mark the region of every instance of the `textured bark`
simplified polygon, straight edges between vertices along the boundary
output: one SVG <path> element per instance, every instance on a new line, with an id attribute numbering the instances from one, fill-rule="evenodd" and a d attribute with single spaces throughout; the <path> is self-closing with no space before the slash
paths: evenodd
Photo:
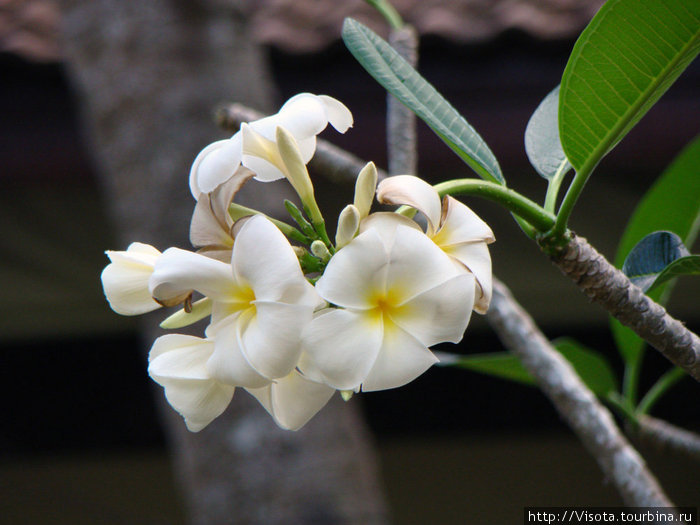
<path id="1" fill-rule="evenodd" d="M 387 137 L 389 168 L 389 175 L 410 174 L 417 174 L 417 151 L 416 118 L 415 114 L 392 95 L 387 93 Z M 418 60 L 418 39 L 415 29 L 410 26 L 406 25 L 398 29 L 393 29 L 389 36 L 389 43 L 408 63 L 415 67 Z"/>
<path id="2" fill-rule="evenodd" d="M 156 0 L 125 2 L 117 0 L 64 1 L 65 52 L 77 86 L 83 92 L 92 151 L 99 162 L 102 186 L 123 246 L 134 240 L 151 243 L 162 249 L 171 245 L 188 247 L 189 222 L 194 206 L 186 178 L 193 158 L 202 147 L 220 137 L 212 117 L 213 106 L 223 100 L 237 99 L 261 107 L 270 107 L 271 86 L 261 50 L 250 41 L 244 13 L 235 2 Z M 279 430 L 262 407 L 242 390 L 237 392 L 229 410 L 200 434 L 188 433 L 181 418 L 165 403 L 162 389 L 153 387 L 160 404 L 176 470 L 193 524 L 325 524 L 386 523 L 386 514 L 373 451 L 357 405 L 335 399 L 300 433 Z M 280 187 L 250 184 L 244 189 L 243 202 L 270 213 L 281 205 Z M 163 314 L 146 317 L 143 336 L 148 346 L 161 331 L 156 327 Z"/>
<path id="3" fill-rule="evenodd" d="M 649 507 L 668 507 L 673 506 L 656 479 L 646 466 L 644 461 L 618 428 L 611 414 L 581 380 L 571 366 L 553 347 L 531 318 L 514 299 L 507 288 L 495 279 L 493 299 L 486 317 L 506 347 L 520 359 L 523 365 L 535 379 L 539 387 L 554 405 L 561 417 L 565 420 L 597 462 L 608 479 L 614 484 L 626 505 Z"/>
<path id="4" fill-rule="evenodd" d="M 553 262 L 560 268 L 565 275 L 569 276 L 590 299 L 604 308 L 624 325 L 630 328 L 659 351 L 674 364 L 686 370 L 691 376 L 700 382 L 700 338 L 679 321 L 670 316 L 663 307 L 651 299 L 628 279 L 626 275 L 612 265 L 583 238 L 574 235 L 570 242 L 552 257 Z"/>
<path id="5" fill-rule="evenodd" d="M 690 459 L 700 463 L 700 435 L 690 431 L 675 426 L 665 421 L 649 416 L 644 415 L 638 419 L 637 425 L 630 425 L 629 432 L 639 441 L 641 445 L 653 448 L 665 453 L 670 453 Z"/>
<path id="6" fill-rule="evenodd" d="M 318 173 L 332 181 L 340 183 L 354 180 L 367 163 L 356 156 L 322 139 L 317 139 L 317 147 L 316 152 L 309 164 L 311 170 Z M 242 104 L 235 103 L 222 106 L 217 113 L 217 119 L 221 127 L 232 133 L 240 128 L 241 123 L 253 121 L 263 117 L 263 114 Z M 378 168 L 378 180 L 384 179 L 388 175 L 382 170 Z"/>

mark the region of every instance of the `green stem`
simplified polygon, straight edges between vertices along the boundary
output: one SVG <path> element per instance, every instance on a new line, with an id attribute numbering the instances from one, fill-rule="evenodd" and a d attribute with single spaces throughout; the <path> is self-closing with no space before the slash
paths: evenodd
<path id="1" fill-rule="evenodd" d="M 570 168 L 570 164 L 565 160 L 560 166 L 552 178 L 548 180 L 548 184 L 544 207 L 548 212 L 555 213 L 557 199 L 561 184 L 566 174 Z"/>
<path id="2" fill-rule="evenodd" d="M 404 24 L 402 18 L 393 6 L 387 0 L 367 0 L 365 2 L 375 8 L 385 19 L 392 29 L 400 29 Z"/>
<path id="3" fill-rule="evenodd" d="M 633 422 L 636 422 L 637 418 L 637 415 L 632 406 L 628 404 L 626 399 L 621 396 L 618 392 L 610 392 L 605 398 L 608 403 L 622 416 L 628 419 Z"/>
<path id="4" fill-rule="evenodd" d="M 679 381 L 686 376 L 686 372 L 681 368 L 676 367 L 663 374 L 642 399 L 637 408 L 637 412 L 640 414 L 647 414 L 665 392 Z"/>
<path id="5" fill-rule="evenodd" d="M 288 224 L 268 216 L 263 213 L 251 208 L 246 207 L 237 203 L 232 203 L 229 207 L 229 213 L 233 220 L 236 221 L 244 217 L 256 215 L 262 215 L 272 222 L 286 236 L 290 239 L 306 244 L 310 243 L 310 239 L 299 230 Z"/>
<path id="6" fill-rule="evenodd" d="M 554 227 L 556 218 L 552 213 L 547 211 L 534 202 L 513 190 L 497 183 L 475 179 L 455 179 L 438 184 L 434 186 L 440 195 L 469 195 L 481 197 L 499 203 L 513 213 L 523 219 L 539 232 L 547 232 Z"/>
<path id="7" fill-rule="evenodd" d="M 643 355 L 641 352 L 638 358 L 627 362 L 624 370 L 623 387 L 623 395 L 624 397 L 630 405 L 635 405 L 637 401 L 639 379 L 641 371 L 642 359 Z"/>
<path id="8" fill-rule="evenodd" d="M 599 158 L 593 158 L 582 166 L 581 170 L 577 171 L 571 184 L 568 189 L 557 214 L 556 221 L 551 236 L 556 238 L 563 235 L 567 227 L 569 218 L 578 199 L 589 177 L 593 171 Z"/>

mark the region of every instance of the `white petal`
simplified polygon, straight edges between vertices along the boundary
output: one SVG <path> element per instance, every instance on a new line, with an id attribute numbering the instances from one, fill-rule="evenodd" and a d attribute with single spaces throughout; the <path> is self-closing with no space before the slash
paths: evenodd
<path id="1" fill-rule="evenodd" d="M 202 255 L 177 248 L 170 248 L 161 255 L 157 262 L 149 283 L 150 290 L 154 298 L 161 300 L 168 300 L 190 290 L 195 290 L 215 300 L 225 300 L 231 297 L 236 291 L 231 265 Z"/>
<path id="2" fill-rule="evenodd" d="M 207 362 L 207 370 L 212 377 L 223 383 L 233 386 L 240 386 L 252 388 L 259 388 L 268 385 L 271 381 L 259 374 L 246 359 L 242 352 L 241 333 L 251 316 L 243 314 L 221 323 L 215 332 L 213 353 Z"/>
<path id="3" fill-rule="evenodd" d="M 432 235 L 438 228 L 441 215 L 441 202 L 437 191 L 429 184 L 420 178 L 410 175 L 399 175 L 384 179 L 377 188 L 377 198 L 379 202 L 386 204 L 411 206 L 421 212 L 428 221 L 428 235 Z"/>
<path id="4" fill-rule="evenodd" d="M 190 172 L 190 186 L 193 194 L 197 199 L 200 192 L 209 193 L 229 179 L 239 167 L 241 160 L 241 133 L 236 133 L 229 139 L 213 143 L 208 146 L 196 157 Z"/>
<path id="5" fill-rule="evenodd" d="M 262 301 L 278 301 L 316 305 L 318 301 L 312 287 L 304 277 L 297 258 L 286 237 L 265 217 L 258 215 L 247 220 L 237 235 L 233 250 L 232 263 L 236 279 L 247 283 L 252 287 L 256 299 Z"/>
<path id="6" fill-rule="evenodd" d="M 128 247 L 126 251 L 107 251 L 106 253 L 112 262 L 125 262 L 133 264 L 139 264 L 153 268 L 157 259 L 161 254 L 161 252 L 152 246 L 144 243 L 136 242 L 132 242 Z"/>
<path id="7" fill-rule="evenodd" d="M 303 139 L 297 139 L 297 142 L 302 159 L 305 164 L 307 164 L 315 154 L 317 142 L 316 135 Z"/>
<path id="8" fill-rule="evenodd" d="M 282 428 L 289 430 L 297 430 L 303 426 L 325 405 L 335 392 L 333 388 L 309 380 L 295 370 L 287 376 L 266 387 L 259 389 L 248 389 L 271 415 L 277 424 Z"/>
<path id="9" fill-rule="evenodd" d="M 322 101 L 325 108 L 328 120 L 333 127 L 340 133 L 345 133 L 353 124 L 353 119 L 352 114 L 348 108 L 342 103 L 336 99 L 326 95 L 319 95 L 318 98 Z"/>
<path id="10" fill-rule="evenodd" d="M 369 230 L 358 236 L 332 257 L 323 274 L 316 284 L 317 293 L 329 302 L 343 307 L 361 309 L 372 308 L 376 305 L 371 303 L 372 295 L 377 291 L 385 289 L 386 275 L 388 267 L 388 254 L 384 244 L 376 231 Z"/>
<path id="11" fill-rule="evenodd" d="M 371 214 L 362 220 L 360 226 L 360 234 L 370 229 L 374 229 L 380 236 L 388 247 L 393 243 L 393 239 L 397 226 L 402 225 L 414 229 L 422 234 L 424 232 L 416 222 L 402 215 L 392 212 L 376 212 Z"/>
<path id="12" fill-rule="evenodd" d="M 113 310 L 122 315 L 139 315 L 160 308 L 159 304 L 153 299 L 148 288 L 148 283 L 156 261 L 160 254 L 158 250 L 149 245 L 138 243 L 132 243 L 126 251 L 110 251 L 106 252 L 112 263 L 106 266 L 101 275 L 101 279 L 105 295 Z"/>
<path id="13" fill-rule="evenodd" d="M 445 214 L 440 229 L 432 240 L 442 247 L 465 242 L 482 241 L 490 243 L 496 239 L 490 227 L 467 206 L 453 198 L 448 196 L 445 200 Z"/>
<path id="14" fill-rule="evenodd" d="M 189 180 L 190 191 L 195 199 L 199 199 L 201 192 L 199 185 L 199 169 L 202 161 L 214 151 L 219 149 L 226 145 L 230 139 L 224 139 L 212 143 L 208 145 L 198 153 L 190 169 Z"/>
<path id="15" fill-rule="evenodd" d="M 194 247 L 213 246 L 232 246 L 233 240 L 231 229 L 233 224 L 233 220 L 229 212 L 229 207 L 239 189 L 254 176 L 253 172 L 240 166 L 231 178 L 225 183 L 219 186 L 211 193 L 201 193 L 197 201 L 190 225 L 190 240 Z"/>
<path id="16" fill-rule="evenodd" d="M 376 360 L 382 338 L 382 322 L 373 322 L 367 319 L 365 315 L 339 309 L 328 309 L 330 310 L 313 319 L 304 332 L 302 345 L 309 360 L 313 362 L 313 366 L 321 375 L 326 384 L 336 389 L 345 390 L 355 389 L 362 383 Z"/>
<path id="17" fill-rule="evenodd" d="M 149 355 L 149 373 L 155 382 L 164 387 L 167 400 L 185 419 L 188 429 L 194 432 L 201 430 L 224 411 L 232 399 L 234 387 L 222 384 L 211 378 L 206 369 L 206 362 L 213 350 L 213 342 L 186 335 L 172 334 L 157 338 Z"/>
<path id="18" fill-rule="evenodd" d="M 282 107 L 277 115 L 276 125 L 284 127 L 297 139 L 304 139 L 318 134 L 328 125 L 328 117 L 325 104 L 318 96 L 308 93 L 301 93 L 288 100 Z"/>
<path id="19" fill-rule="evenodd" d="M 302 330 L 311 320 L 313 311 L 311 307 L 278 303 L 255 302 L 256 314 L 242 333 L 242 352 L 246 359 L 258 373 L 270 379 L 274 379 L 286 376 L 294 369 L 301 353 L 300 339 Z"/>
<path id="20" fill-rule="evenodd" d="M 442 342 L 449 342 L 456 343 L 461 340 L 469 322 L 474 302 L 475 290 L 474 277 L 470 274 L 464 273 L 454 277 L 427 291 L 413 298 L 403 306 L 392 311 L 390 315 L 393 321 L 417 339 L 425 346 L 430 346 Z"/>
<path id="21" fill-rule="evenodd" d="M 431 289 L 456 275 L 457 271 L 454 265 L 448 256 L 424 234 L 414 229 L 399 225 L 396 229 L 393 244 L 390 251 L 390 266 L 387 276 L 386 288 L 397 303 L 402 304 L 419 294 Z"/>
<path id="22" fill-rule="evenodd" d="M 422 343 L 399 327 L 390 323 L 386 323 L 381 347 L 374 365 L 362 384 L 362 391 L 373 391 L 394 388 L 405 385 L 423 373 L 438 360 Z"/>
<path id="23" fill-rule="evenodd" d="M 490 255 L 487 244 L 482 241 L 468 243 L 464 243 L 447 247 L 444 252 L 453 257 L 468 269 L 476 277 L 477 293 L 474 308 L 478 313 L 484 314 L 488 309 L 492 295 L 492 268 Z"/>
<path id="24" fill-rule="evenodd" d="M 274 141 L 276 128 L 273 131 L 273 135 L 272 140 L 268 138 L 256 131 L 252 125 L 243 124 L 241 128 L 242 142 L 242 164 L 254 172 L 256 180 L 268 182 L 284 178 L 286 174 L 284 163 L 280 155 L 276 142 Z"/>

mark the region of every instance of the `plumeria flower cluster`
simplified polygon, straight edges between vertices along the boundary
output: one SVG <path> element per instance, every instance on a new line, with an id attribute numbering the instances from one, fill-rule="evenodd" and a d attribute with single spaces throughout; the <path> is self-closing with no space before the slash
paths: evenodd
<path id="1" fill-rule="evenodd" d="M 236 388 L 243 388 L 255 397 L 283 429 L 300 429 L 339 390 L 346 400 L 355 392 L 394 388 L 414 380 L 438 360 L 429 348 L 439 342 L 460 342 L 473 311 L 486 312 L 491 296 L 491 264 L 487 244 L 495 240 L 489 227 L 466 206 L 450 197 L 441 198 L 431 185 L 412 175 L 389 177 L 377 185 L 377 170 L 371 162 L 357 176 L 354 200 L 341 211 L 333 243 L 328 236 L 306 166 L 315 151 L 316 137 L 328 124 L 343 133 L 353 124 L 351 112 L 334 98 L 303 93 L 287 101 L 277 114 L 244 125 L 233 137 L 206 146 L 193 162 L 189 183 L 196 202 L 189 235 L 196 252 L 173 247 L 161 252 L 152 246 L 133 242 L 126 251 L 107 251 L 110 263 L 101 274 L 104 292 L 113 310 L 124 315 L 138 315 L 164 307 L 181 306 L 160 325 L 173 330 L 207 318 L 203 337 L 170 333 L 155 340 L 149 355 L 149 375 L 164 388 L 167 400 L 183 417 L 190 431 L 202 430 L 228 407 Z M 272 219 L 234 202 L 237 191 L 252 179 L 264 182 L 286 177 L 299 196 L 303 208 L 284 202 L 295 225 Z M 401 206 L 399 212 L 370 212 L 375 197 L 380 203 Z M 421 213 L 424 229 L 411 216 Z"/>

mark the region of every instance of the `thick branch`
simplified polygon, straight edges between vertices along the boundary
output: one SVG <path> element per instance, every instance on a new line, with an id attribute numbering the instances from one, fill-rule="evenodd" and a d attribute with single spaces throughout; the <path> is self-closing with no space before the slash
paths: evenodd
<path id="1" fill-rule="evenodd" d="M 700 435 L 690 431 L 675 426 L 667 422 L 650 416 L 645 415 L 638 418 L 636 426 L 630 428 L 632 435 L 637 438 L 642 445 L 646 445 L 654 448 L 662 452 L 667 452 L 677 454 L 700 463 Z"/>
<path id="2" fill-rule="evenodd" d="M 663 307 L 651 299 L 628 279 L 626 275 L 612 265 L 583 238 L 573 235 L 571 240 L 559 251 L 552 256 L 552 260 L 566 275 L 570 277 L 591 300 L 604 308 L 624 325 L 630 328 L 654 347 L 673 363 L 687 371 L 691 376 L 700 382 L 700 338 L 679 321 L 670 316 Z"/>
<path id="3" fill-rule="evenodd" d="M 672 505 L 653 475 L 647 468 L 644 461 L 618 428 L 610 413 L 580 379 L 571 366 L 552 346 L 530 317 L 514 299 L 505 285 L 495 280 L 492 302 L 486 317 L 506 347 L 520 358 L 523 365 L 535 379 L 541 389 L 553 403 L 561 416 L 569 425 L 596 460 L 605 474 L 614 484 L 628 506 L 668 507 Z"/>
<path id="4" fill-rule="evenodd" d="M 312 170 L 337 183 L 345 183 L 355 180 L 360 170 L 364 167 L 366 163 L 354 155 L 322 139 L 318 139 L 315 154 L 309 165 Z M 264 115 L 244 105 L 235 103 L 221 107 L 217 112 L 216 117 L 218 125 L 227 131 L 234 132 L 240 128 L 241 123 L 257 120 L 263 117 Z M 386 178 L 387 174 L 382 170 L 378 170 L 378 180 Z"/>
<path id="5" fill-rule="evenodd" d="M 389 171 L 390 175 L 407 174 L 415 174 L 417 170 L 416 123 L 416 115 L 388 92 L 387 97 L 387 136 Z M 410 64 L 415 67 L 418 59 L 418 40 L 415 28 L 405 25 L 400 28 L 391 30 L 389 37 L 389 42 L 402 57 Z"/>

